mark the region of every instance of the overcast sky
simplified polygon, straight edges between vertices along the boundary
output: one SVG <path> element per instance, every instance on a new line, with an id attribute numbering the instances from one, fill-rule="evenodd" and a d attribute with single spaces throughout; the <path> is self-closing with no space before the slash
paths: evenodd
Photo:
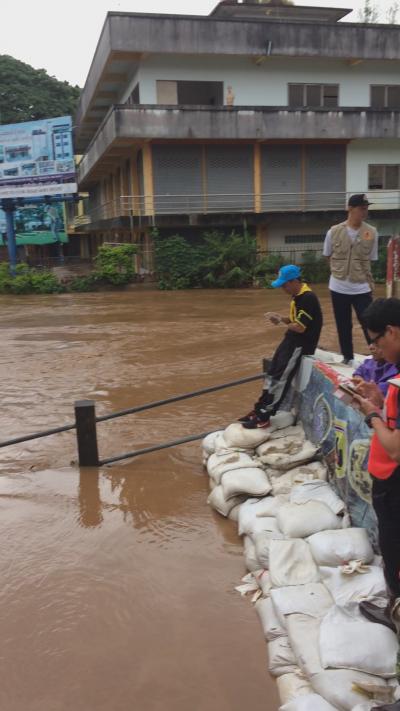
<path id="1" fill-rule="evenodd" d="M 107 11 L 153 12 L 166 13 L 208 14 L 217 3 L 217 0 L 76 0 L 64 2 L 53 0 L 2 0 L 0 14 L 0 53 L 8 54 L 29 64 L 36 68 L 45 68 L 49 74 L 83 87 Z M 297 0 L 296 5 L 306 5 L 348 8 L 355 11 L 345 20 L 358 21 L 358 11 L 364 4 L 364 0 Z M 393 4 L 393 0 L 379 0 L 379 6 L 383 22 L 388 8 Z"/>

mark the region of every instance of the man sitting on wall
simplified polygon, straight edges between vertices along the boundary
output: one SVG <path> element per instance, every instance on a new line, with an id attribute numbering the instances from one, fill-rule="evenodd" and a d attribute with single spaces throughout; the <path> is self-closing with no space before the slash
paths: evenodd
<path id="1" fill-rule="evenodd" d="M 380 391 L 382 395 L 382 402 L 387 393 L 388 387 L 388 380 L 398 375 L 398 370 L 397 366 L 384 360 L 382 350 L 376 344 L 371 343 L 369 347 L 372 358 L 368 358 L 354 371 L 352 380 L 357 387 L 363 383 L 375 383 L 377 387 L 376 394 Z"/>
<path id="2" fill-rule="evenodd" d="M 294 265 L 288 265 L 281 268 L 278 277 L 272 284 L 273 289 L 282 287 L 283 291 L 291 297 L 289 318 L 273 313 L 265 314 L 269 322 L 277 326 L 284 324 L 288 326 L 283 339 L 274 354 L 264 384 L 262 393 L 253 410 L 245 416 L 239 419 L 245 428 L 251 429 L 269 427 L 270 417 L 276 413 L 285 397 L 299 366 L 303 355 L 313 355 L 317 346 L 323 322 L 320 304 L 318 299 L 307 284 L 301 281 L 301 272 L 299 267 Z"/>

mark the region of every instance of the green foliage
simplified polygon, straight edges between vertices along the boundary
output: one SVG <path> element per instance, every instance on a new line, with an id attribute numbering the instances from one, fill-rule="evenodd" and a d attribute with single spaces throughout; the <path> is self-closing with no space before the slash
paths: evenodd
<path id="1" fill-rule="evenodd" d="M 4 124 L 70 115 L 75 113 L 81 89 L 77 86 L 71 86 L 67 81 L 59 81 L 55 77 L 49 76 L 44 69 L 36 69 L 8 55 L 0 55 L 0 124 Z"/>
<path id="2" fill-rule="evenodd" d="M 169 290 L 186 289 L 198 285 L 199 265 L 198 261 L 200 250 L 188 242 L 182 237 L 178 235 L 165 239 L 161 238 L 156 230 L 153 234 L 155 246 L 155 265 L 158 278 L 158 288 L 164 290 Z"/>
<path id="3" fill-rule="evenodd" d="M 98 281 L 97 277 L 95 273 L 91 273 L 90 275 L 84 276 L 75 277 L 68 285 L 68 289 L 73 292 L 88 292 L 95 291 L 98 287 Z"/>
<path id="4" fill-rule="evenodd" d="M 372 272 L 375 283 L 386 283 L 387 269 L 387 246 L 382 244 L 378 249 L 378 261 L 371 262 L 372 268 Z"/>
<path id="5" fill-rule="evenodd" d="M 302 254 L 302 277 L 306 282 L 317 283 L 327 283 L 329 279 L 330 271 L 328 260 L 322 256 L 318 257 L 314 251 L 308 251 Z"/>
<path id="6" fill-rule="evenodd" d="M 135 274 L 133 257 L 137 250 L 136 245 L 130 244 L 124 244 L 116 246 L 104 245 L 99 248 L 98 253 L 94 260 L 95 264 L 95 270 L 94 274 L 96 281 L 117 286 L 125 285 L 132 281 Z"/>
<path id="7" fill-rule="evenodd" d="M 54 274 L 47 270 L 38 270 L 29 268 L 26 264 L 17 264 L 15 277 L 11 277 L 8 263 L 0 263 L 0 293 L 5 294 L 22 294 L 35 293 L 42 294 L 59 293 L 65 290 L 64 289 Z"/>

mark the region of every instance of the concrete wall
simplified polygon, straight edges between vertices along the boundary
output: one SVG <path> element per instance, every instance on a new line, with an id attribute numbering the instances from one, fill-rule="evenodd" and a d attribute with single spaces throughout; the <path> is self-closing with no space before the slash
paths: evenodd
<path id="1" fill-rule="evenodd" d="M 400 140 L 393 140 L 381 139 L 379 140 L 354 140 L 348 145 L 347 158 L 347 190 L 353 192 L 367 192 L 368 188 L 368 164 L 400 164 Z"/>
<path id="2" fill-rule="evenodd" d="M 288 102 L 287 83 L 330 83 L 339 84 L 339 107 L 368 107 L 370 103 L 370 84 L 400 84 L 400 61 L 364 62 L 351 67 L 345 60 L 319 60 L 303 58 L 266 58 L 264 63 L 256 65 L 251 57 L 203 57 L 171 55 L 150 55 L 142 61 L 138 75 L 140 83 L 140 99 L 143 104 L 157 104 L 156 80 L 224 81 L 224 98 L 227 86 L 232 86 L 235 97 L 235 104 L 243 106 L 286 106 Z"/>

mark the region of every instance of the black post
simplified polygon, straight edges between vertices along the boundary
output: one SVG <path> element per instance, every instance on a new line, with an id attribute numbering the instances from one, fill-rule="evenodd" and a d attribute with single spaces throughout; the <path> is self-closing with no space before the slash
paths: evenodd
<path id="1" fill-rule="evenodd" d="M 269 358 L 264 358 L 262 362 L 263 372 L 266 373 L 268 372 L 268 369 L 270 365 L 271 361 L 271 359 Z"/>
<path id="2" fill-rule="evenodd" d="M 99 466 L 99 461 L 97 439 L 95 409 L 95 401 L 90 400 L 75 401 L 75 414 L 77 438 L 79 461 L 81 467 Z"/>

